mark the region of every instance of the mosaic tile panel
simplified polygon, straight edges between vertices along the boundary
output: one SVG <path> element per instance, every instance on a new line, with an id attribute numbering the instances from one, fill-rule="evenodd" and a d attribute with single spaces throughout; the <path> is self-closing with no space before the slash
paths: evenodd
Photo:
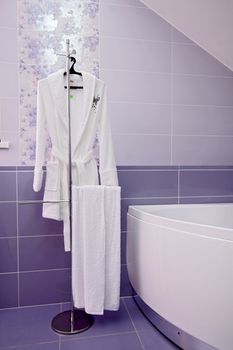
<path id="1" fill-rule="evenodd" d="M 20 104 L 19 108 L 20 116 L 20 156 L 22 165 L 33 165 L 35 158 L 35 140 L 36 118 L 36 101 L 37 81 L 58 70 L 65 67 L 65 58 L 57 55 L 60 52 L 65 52 L 65 48 L 66 39 L 70 38 L 71 47 L 76 49 L 77 68 L 88 71 L 98 77 L 99 75 L 99 1 L 91 0 L 18 0 L 18 34 L 19 76 Z M 48 140 L 47 152 L 49 152 L 50 141 Z"/>

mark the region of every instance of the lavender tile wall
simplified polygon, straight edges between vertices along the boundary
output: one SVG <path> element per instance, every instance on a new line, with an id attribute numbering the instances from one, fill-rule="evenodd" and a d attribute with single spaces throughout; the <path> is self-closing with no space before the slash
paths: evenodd
<path id="1" fill-rule="evenodd" d="M 108 87 L 109 114 L 111 119 L 118 165 L 177 165 L 188 164 L 199 165 L 208 164 L 223 165 L 232 164 L 233 122 L 233 73 L 140 2 L 139 0 L 93 0 L 78 3 L 74 10 L 74 18 L 70 20 L 67 34 L 74 41 L 86 69 L 97 75 L 106 80 Z M 35 152 L 36 80 L 65 64 L 61 58 L 56 62 L 55 50 L 61 50 L 64 36 L 61 18 L 61 0 L 55 1 L 56 15 L 51 23 L 46 23 L 43 2 L 21 2 L 17 12 L 17 0 L 8 1 L 2 0 L 0 7 L 0 45 L 6 49 L 0 52 L 0 100 L 1 114 L 0 137 L 10 141 L 10 150 L 0 150 L 0 165 L 34 164 Z M 79 45 L 77 32 L 85 45 L 84 52 Z M 81 14 L 85 15 L 85 24 L 80 32 Z M 47 13 L 54 15 L 52 7 L 48 4 L 46 8 Z M 33 65 L 41 63 L 39 70 Z M 199 152 L 199 143 L 204 153 Z M 70 1 L 65 10 L 72 6 Z M 37 12 L 37 20 L 32 19 Z"/>
<path id="2" fill-rule="evenodd" d="M 127 1 L 100 1 L 100 77 L 106 80 L 108 84 L 110 106 L 109 113 L 111 118 L 117 161 L 118 165 L 180 165 L 184 164 L 199 165 L 225 165 L 232 164 L 233 120 L 233 73 L 227 68 L 147 8 L 140 8 L 139 3 L 132 3 L 126 7 Z M 160 115 L 159 107 L 165 109 Z"/>

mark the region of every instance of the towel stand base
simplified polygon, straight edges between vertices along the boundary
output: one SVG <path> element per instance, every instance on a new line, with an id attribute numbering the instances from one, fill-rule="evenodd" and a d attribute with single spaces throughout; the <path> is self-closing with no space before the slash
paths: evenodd
<path id="1" fill-rule="evenodd" d="M 57 333 L 63 335 L 71 335 L 83 332 L 90 328 L 93 324 L 94 322 L 94 318 L 92 315 L 88 314 L 84 311 L 82 310 L 74 309 L 72 310 L 65 311 L 61 313 L 60 313 L 53 318 L 51 325 L 52 329 Z"/>

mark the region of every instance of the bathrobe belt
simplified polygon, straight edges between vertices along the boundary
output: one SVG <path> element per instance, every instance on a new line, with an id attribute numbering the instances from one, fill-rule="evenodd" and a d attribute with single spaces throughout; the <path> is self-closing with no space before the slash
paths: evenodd
<path id="1" fill-rule="evenodd" d="M 59 167 L 60 173 L 60 199 L 69 200 L 68 169 L 68 162 L 58 149 L 54 147 L 52 151 L 52 155 L 60 161 Z M 61 218 L 63 221 L 63 225 L 64 241 L 65 251 L 70 251 L 70 234 L 69 211 L 69 207 L 68 203 L 63 203 L 60 205 L 61 211 Z M 82 174 L 87 163 L 92 160 L 95 160 L 92 150 L 89 150 L 83 157 L 72 160 L 72 170 L 74 166 L 75 167 L 77 178 L 77 183 L 79 183 L 80 174 Z"/>

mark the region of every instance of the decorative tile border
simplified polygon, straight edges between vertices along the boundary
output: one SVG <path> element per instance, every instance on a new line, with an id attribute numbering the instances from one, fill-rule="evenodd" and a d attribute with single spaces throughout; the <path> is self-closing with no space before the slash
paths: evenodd
<path id="1" fill-rule="evenodd" d="M 23 165 L 33 165 L 35 158 L 35 140 L 36 118 L 36 99 L 37 81 L 57 70 L 65 67 L 65 58 L 56 55 L 57 52 L 65 51 L 65 43 L 67 38 L 71 40 L 71 45 L 75 48 L 77 52 L 76 56 L 78 67 L 99 77 L 99 1 L 85 0 L 18 0 L 18 20 L 19 74 L 20 106 L 19 104 L 20 122 L 20 163 Z M 47 150 L 49 153 L 50 143 L 48 139 Z"/>

